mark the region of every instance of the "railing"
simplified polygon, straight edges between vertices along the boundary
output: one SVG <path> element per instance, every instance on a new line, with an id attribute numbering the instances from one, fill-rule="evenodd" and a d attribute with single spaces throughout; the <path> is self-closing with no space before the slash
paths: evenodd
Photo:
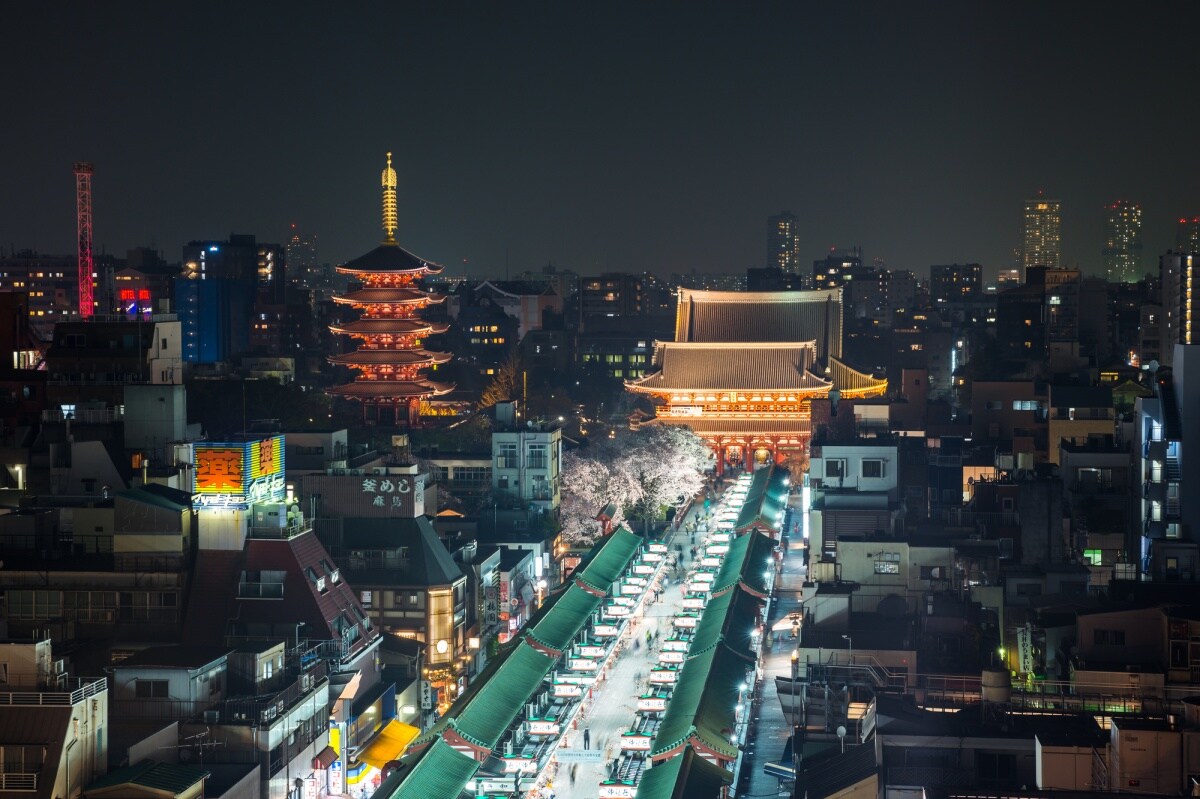
<path id="1" fill-rule="evenodd" d="M 284 599 L 284 583 L 243 582 L 238 584 L 237 597 L 251 599 Z"/>
<path id="2" fill-rule="evenodd" d="M 285 526 L 250 526 L 249 531 L 249 537 L 254 539 L 287 540 L 312 531 L 313 527 L 310 521 L 306 520 L 299 523 L 292 523 Z"/>
<path id="3" fill-rule="evenodd" d="M 291 708 L 312 694 L 326 678 L 327 672 L 324 662 L 317 661 L 314 665 L 298 676 L 294 681 L 281 691 L 272 696 L 265 698 L 227 700 L 209 711 L 216 710 L 220 713 L 220 721 L 226 723 L 270 724 L 286 715 Z"/>
<path id="4" fill-rule="evenodd" d="M 27 791 L 32 792 L 37 790 L 38 773 L 22 772 L 8 772 L 0 771 L 0 791 Z"/>
<path id="5" fill-rule="evenodd" d="M 39 706 L 44 705 L 67 706 L 78 704 L 88 698 L 107 690 L 107 680 L 101 679 L 66 678 L 59 686 L 39 690 L 23 691 L 0 691 L 0 706 Z"/>
<path id="6" fill-rule="evenodd" d="M 42 423 L 60 423 L 68 420 L 79 423 L 96 423 L 100 424 L 123 420 L 123 408 L 84 408 L 69 412 L 64 412 L 60 409 L 48 409 L 42 411 Z M 90 385 L 91 381 L 52 380 L 51 384 L 60 384 L 86 382 Z"/>

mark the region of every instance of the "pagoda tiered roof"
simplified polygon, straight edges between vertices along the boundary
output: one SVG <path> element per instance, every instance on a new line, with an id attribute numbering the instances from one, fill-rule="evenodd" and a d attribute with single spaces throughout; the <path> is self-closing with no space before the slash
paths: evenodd
<path id="1" fill-rule="evenodd" d="M 420 366 L 446 363 L 452 359 L 452 355 L 448 353 L 434 352 L 424 350 L 360 349 L 352 352 L 331 356 L 327 360 L 333 364 L 352 366 L 357 364 L 370 365 Z"/>
<path id="2" fill-rule="evenodd" d="M 424 380 L 406 381 L 378 380 L 363 380 L 329 388 L 328 393 L 348 398 L 368 400 L 375 399 L 385 400 L 398 397 L 438 396 L 448 393 L 454 389 L 454 385 Z"/>
<path id="3" fill-rule="evenodd" d="M 345 323 L 336 323 L 330 326 L 331 333 L 366 336 L 377 335 L 423 335 L 444 333 L 449 327 L 448 323 L 432 322 L 416 318 L 379 319 L 371 318 Z"/>
<path id="4" fill-rule="evenodd" d="M 336 295 L 332 298 L 335 303 L 354 305 L 385 304 L 412 304 L 417 305 L 438 304 L 444 302 L 445 297 L 434 295 L 416 288 L 384 287 L 366 287 L 340 295 Z"/>
<path id="5" fill-rule="evenodd" d="M 393 242 L 387 241 L 365 254 L 336 267 L 336 272 L 346 274 L 377 273 L 413 273 L 436 274 L 443 270 L 443 266 L 419 257 Z"/>

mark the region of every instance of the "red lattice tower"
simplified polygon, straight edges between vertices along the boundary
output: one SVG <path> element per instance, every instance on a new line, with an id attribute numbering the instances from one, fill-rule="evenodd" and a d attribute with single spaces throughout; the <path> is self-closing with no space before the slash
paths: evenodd
<path id="1" fill-rule="evenodd" d="M 74 169 L 76 184 L 77 210 L 77 244 L 78 266 L 79 310 L 80 318 L 89 318 L 93 315 L 94 307 L 93 278 L 94 271 L 92 201 L 91 180 L 93 172 L 93 164 L 88 162 L 75 162 Z"/>

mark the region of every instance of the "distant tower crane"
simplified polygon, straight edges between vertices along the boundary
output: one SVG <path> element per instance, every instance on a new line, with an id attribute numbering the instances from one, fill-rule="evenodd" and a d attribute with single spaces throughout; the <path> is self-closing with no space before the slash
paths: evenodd
<path id="1" fill-rule="evenodd" d="M 86 319 L 92 317 L 94 310 L 93 275 L 94 274 L 92 200 L 91 181 L 93 170 L 93 164 L 89 162 L 75 162 L 74 169 L 76 184 L 77 206 L 77 236 L 79 311 L 80 317 Z"/>

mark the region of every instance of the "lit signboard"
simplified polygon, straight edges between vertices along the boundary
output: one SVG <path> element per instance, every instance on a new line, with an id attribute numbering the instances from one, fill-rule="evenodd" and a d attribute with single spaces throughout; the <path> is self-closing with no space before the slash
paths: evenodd
<path id="1" fill-rule="evenodd" d="M 715 581 L 716 573 L 704 571 L 698 571 L 693 577 L 693 581 L 704 583 L 711 583 Z"/>
<path id="2" fill-rule="evenodd" d="M 561 731 L 561 726 L 558 721 L 546 720 L 530 720 L 528 723 L 528 730 L 530 735 L 558 735 Z"/>
<path id="3" fill-rule="evenodd" d="M 606 652 L 606 647 L 597 645 L 584 644 L 579 647 L 580 656 L 588 658 L 601 658 L 605 656 Z"/>
<path id="4" fill-rule="evenodd" d="M 721 563 L 721 560 L 719 556 L 705 556 L 701 561 L 701 565 L 705 567 L 719 567 Z"/>
<path id="5" fill-rule="evenodd" d="M 619 634 L 619 630 L 617 626 L 612 624 L 596 624 L 593 629 L 593 635 L 598 638 L 603 638 L 614 637 Z"/>
<path id="6" fill-rule="evenodd" d="M 598 665 L 597 661 L 587 658 L 573 658 L 568 659 L 568 668 L 575 671 L 583 671 L 588 672 L 595 671 Z"/>
<path id="7" fill-rule="evenodd" d="M 663 696 L 650 695 L 639 697 L 637 703 L 637 711 L 642 712 L 665 712 L 667 704 L 667 697 Z"/>
<path id="8" fill-rule="evenodd" d="M 675 627 L 683 629 L 691 629 L 696 627 L 698 623 L 697 617 L 693 616 L 681 616 L 676 618 L 672 621 Z"/>
<path id="9" fill-rule="evenodd" d="M 658 563 L 662 561 L 664 556 L 658 552 L 648 552 L 641 555 L 641 561 L 648 563 Z"/>
<path id="10" fill-rule="evenodd" d="M 618 604 L 614 604 L 605 607 L 604 611 L 606 616 L 618 618 L 621 617 L 625 617 L 629 615 L 629 608 Z"/>
<path id="11" fill-rule="evenodd" d="M 616 782 L 606 782 L 600 784 L 598 790 L 598 799 L 635 799 L 637 788 L 634 784 L 622 781 Z"/>
<path id="12" fill-rule="evenodd" d="M 668 548 L 666 544 L 657 543 L 653 543 L 649 545 L 649 552 L 654 553 L 665 554 L 668 552 Z"/>
<path id="13" fill-rule="evenodd" d="M 649 751 L 651 746 L 651 736 L 646 734 L 636 733 L 623 733 L 621 740 L 621 749 L 627 751 Z"/>
<path id="14" fill-rule="evenodd" d="M 576 684 L 561 682 L 555 682 L 553 685 L 553 696 L 557 698 L 565 698 L 580 697 L 582 694 L 582 687 Z"/>
<path id="15" fill-rule="evenodd" d="M 704 609 L 706 605 L 706 600 L 702 597 L 685 597 L 681 602 L 681 607 L 685 609 Z"/>
<path id="16" fill-rule="evenodd" d="M 269 438 L 238 443 L 207 443 L 194 445 L 193 506 L 238 509 L 243 510 L 256 503 L 286 502 L 286 486 L 284 476 L 284 436 L 274 436 Z"/>
<path id="17" fill-rule="evenodd" d="M 650 575 L 654 573 L 655 567 L 649 564 L 635 564 L 633 568 L 633 573 L 641 575 Z"/>
<path id="18" fill-rule="evenodd" d="M 503 757 L 504 768 L 504 772 L 510 774 L 519 772 L 532 771 L 536 768 L 536 762 L 534 759 L 525 757 Z"/>
<path id="19" fill-rule="evenodd" d="M 662 648 L 667 651 L 671 651 L 686 652 L 690 646 L 689 642 L 680 638 L 671 638 L 663 642 Z"/>
<path id="20" fill-rule="evenodd" d="M 676 664 L 683 663 L 685 659 L 685 653 L 677 651 L 662 651 L 659 655 L 659 662 L 663 664 Z"/>
<path id="21" fill-rule="evenodd" d="M 612 604 L 628 607 L 632 607 L 636 604 L 636 600 L 631 597 L 622 595 L 612 597 Z"/>
<path id="22" fill-rule="evenodd" d="M 729 544 L 725 542 L 715 542 L 706 546 L 706 554 L 713 554 L 720 555 L 727 554 L 729 550 Z"/>
<path id="23" fill-rule="evenodd" d="M 628 583 L 621 586 L 620 592 L 622 596 L 635 596 L 641 594 L 645 587 Z"/>
<path id="24" fill-rule="evenodd" d="M 655 684 L 672 684 L 676 682 L 677 677 L 677 673 L 674 669 L 662 668 L 657 668 L 652 670 L 648 678 L 650 683 Z"/>
<path id="25" fill-rule="evenodd" d="M 694 582 L 688 584 L 687 589 L 688 593 L 701 594 L 708 594 L 711 590 L 711 584 L 707 583 L 702 583 Z"/>

